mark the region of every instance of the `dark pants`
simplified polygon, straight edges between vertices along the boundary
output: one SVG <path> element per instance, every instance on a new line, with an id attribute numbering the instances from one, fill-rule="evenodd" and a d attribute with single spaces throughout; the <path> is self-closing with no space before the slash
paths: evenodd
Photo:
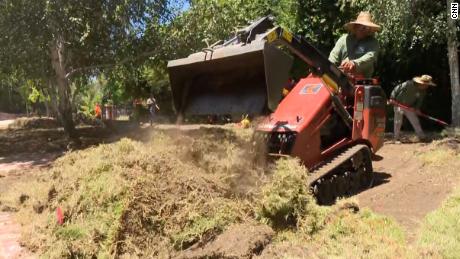
<path id="1" fill-rule="evenodd" d="M 155 106 L 151 105 L 153 106 L 149 107 L 150 119 L 150 124 L 152 125 L 155 118 L 155 114 L 156 110 L 155 111 Z"/>

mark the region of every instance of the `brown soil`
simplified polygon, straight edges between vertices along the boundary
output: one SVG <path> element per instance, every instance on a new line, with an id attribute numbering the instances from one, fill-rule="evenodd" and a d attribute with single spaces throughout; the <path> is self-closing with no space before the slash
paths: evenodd
<path id="1" fill-rule="evenodd" d="M 285 242 L 287 243 L 271 244 L 265 248 L 261 254 L 254 257 L 254 258 L 258 259 L 281 258 L 318 258 L 314 252 L 308 250 L 305 246 L 299 245 L 294 245 L 291 243 Z"/>
<path id="2" fill-rule="evenodd" d="M 397 144 L 385 143 L 384 147 L 377 153 L 384 158 L 380 161 L 374 161 L 373 164 L 376 177 L 374 187 L 357 195 L 361 207 L 368 207 L 377 213 L 393 217 L 407 230 L 409 241 L 414 241 L 416 236 L 417 230 L 422 220 L 428 213 L 438 208 L 441 203 L 458 183 L 459 178 L 457 161 L 451 161 L 453 164 L 446 164 L 442 166 L 430 165 L 424 165 L 423 161 L 417 156 L 419 154 L 441 148 L 446 149 L 452 148 L 453 143 L 447 142 L 448 143 L 426 144 Z"/>
<path id="3" fill-rule="evenodd" d="M 50 153 L 28 153 L 16 154 L 4 157 L 0 157 L 0 193 L 5 192 L 16 182 L 21 181 L 34 176 L 30 174 L 36 173 L 35 169 L 42 168 L 50 165 L 55 159 L 63 154 L 62 152 L 54 152 Z"/>
<path id="4" fill-rule="evenodd" d="M 19 245 L 19 240 L 21 232 L 20 225 L 15 222 L 10 213 L 0 212 L 0 258 L 12 258 L 10 259 L 28 258 L 32 259 L 36 257 L 27 252 L 24 248 Z"/>
<path id="5" fill-rule="evenodd" d="M 5 157 L 0 157 L 0 193 L 6 193 L 11 186 L 18 182 L 26 180 L 36 176 L 39 172 L 37 169 L 50 165 L 61 153 L 31 153 L 27 154 L 18 154 Z M 36 258 L 36 257 L 20 245 L 20 240 L 21 226 L 14 221 L 14 214 L 15 208 L 11 208 L 0 203 L 0 258 Z"/>
<path id="6" fill-rule="evenodd" d="M 7 113 L 0 112 L 0 121 L 5 120 L 13 120 L 19 116 L 20 115 Z"/>
<path id="7" fill-rule="evenodd" d="M 269 244 L 275 233 L 271 228 L 266 225 L 248 224 L 242 224 L 238 225 L 234 225 L 217 237 L 215 240 L 208 243 L 203 248 L 192 248 L 185 251 L 176 258 L 185 259 L 216 258 L 252 258 L 253 255 L 261 252 L 267 244 Z"/>

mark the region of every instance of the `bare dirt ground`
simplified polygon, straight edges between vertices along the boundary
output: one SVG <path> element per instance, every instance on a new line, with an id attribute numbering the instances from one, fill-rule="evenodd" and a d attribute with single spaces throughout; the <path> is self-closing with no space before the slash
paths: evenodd
<path id="1" fill-rule="evenodd" d="M 19 181 L 26 181 L 35 175 L 31 175 L 38 168 L 49 166 L 61 153 L 40 153 L 26 154 L 18 154 L 5 157 L 0 157 L 0 195 L 5 192 L 15 183 Z M 0 258 L 36 258 L 23 248 L 19 243 L 21 230 L 21 226 L 14 221 L 13 212 L 9 211 L 0 204 Z"/>
<path id="2" fill-rule="evenodd" d="M 21 180 L 32 167 L 37 166 L 43 166 L 51 161 L 50 154 L 43 154 L 39 157 L 35 154 L 29 154 L 29 156 L 15 155 L 7 157 L 0 157 L 0 194 L 5 193 L 10 186 L 14 183 Z M 14 221 L 11 212 L 0 212 L 0 258 L 35 258 L 20 246 L 19 241 L 21 231 L 20 226 Z M 13 123 L 17 116 L 13 114 L 0 113 L 0 130 L 7 129 L 9 124 Z"/>
<path id="3" fill-rule="evenodd" d="M 46 167 L 50 165 L 56 158 L 63 154 L 62 152 L 52 152 L 50 153 L 29 153 L 13 154 L 9 156 L 0 157 L 0 193 L 5 192 L 16 182 L 25 180 L 30 177 L 34 177 L 31 174 L 35 172 L 35 169 Z"/>
<path id="4" fill-rule="evenodd" d="M 0 130 L 8 128 L 8 125 L 14 122 L 14 120 L 17 116 L 18 115 L 5 113 L 0 112 Z"/>
<path id="5" fill-rule="evenodd" d="M 361 206 L 368 207 L 377 213 L 389 216 L 394 218 L 405 228 L 409 242 L 414 241 L 416 237 L 418 228 L 425 215 L 437 208 L 447 197 L 455 186 L 458 185 L 459 176 L 456 171 L 460 169 L 447 165 L 436 169 L 432 166 L 426 167 L 421 160 L 416 157 L 419 154 L 434 149 L 433 144 L 396 144 L 386 143 L 385 146 L 377 153 L 384 158 L 373 163 L 376 176 L 375 187 L 358 194 L 357 197 Z"/>

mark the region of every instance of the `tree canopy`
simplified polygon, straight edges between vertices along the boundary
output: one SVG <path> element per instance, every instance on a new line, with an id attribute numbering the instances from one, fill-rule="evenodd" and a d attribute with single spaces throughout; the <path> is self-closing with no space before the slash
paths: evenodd
<path id="1" fill-rule="evenodd" d="M 296 33 L 304 36 L 327 55 L 340 35 L 346 32 L 343 27 L 345 23 L 355 18 L 360 11 L 369 10 L 383 29 L 377 36 L 381 46 L 377 75 L 381 78 L 384 89 L 389 92 L 396 83 L 422 73 L 432 74 L 440 86 L 433 94 L 435 100 L 449 96 L 449 68 L 447 60 L 447 5 L 446 1 L 416 0 L 258 0 L 251 1 L 241 0 L 111 0 L 103 1 L 81 0 L 39 0 L 35 1 L 17 0 L 3 0 L 0 5 L 0 74 L 2 85 L 1 91 L 23 87 L 29 79 L 35 82 L 34 87 L 49 98 L 50 102 L 59 112 L 67 129 L 72 130 L 71 113 L 77 108 L 72 106 L 73 94 L 85 94 L 85 85 L 93 84 L 95 79 L 103 77 L 102 94 L 110 93 L 115 100 L 120 101 L 154 92 L 167 99 L 169 92 L 168 82 L 165 68 L 167 60 L 186 56 L 219 40 L 230 37 L 238 28 L 259 17 L 270 14 L 276 17 L 278 23 Z M 435 114 L 445 118 L 450 117 L 450 110 L 447 103 L 435 108 L 433 102 L 426 104 L 435 110 Z"/>

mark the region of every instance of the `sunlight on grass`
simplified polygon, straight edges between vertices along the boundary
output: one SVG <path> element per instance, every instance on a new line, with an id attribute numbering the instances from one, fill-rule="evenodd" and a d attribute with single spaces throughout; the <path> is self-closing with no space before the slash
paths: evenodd
<path id="1" fill-rule="evenodd" d="M 451 159 L 459 159 L 460 157 L 459 155 L 456 155 L 454 151 L 449 149 L 444 148 L 440 148 L 438 149 L 430 150 L 430 151 L 419 154 L 419 157 L 425 165 L 432 165 L 437 166 L 445 164 L 447 162 Z"/>
<path id="2" fill-rule="evenodd" d="M 426 248 L 431 253 L 436 252 L 442 255 L 443 258 L 460 258 L 460 189 L 457 189 L 451 197 L 438 209 L 427 216 L 424 221 L 423 224 L 420 238 L 418 242 L 420 246 Z"/>

